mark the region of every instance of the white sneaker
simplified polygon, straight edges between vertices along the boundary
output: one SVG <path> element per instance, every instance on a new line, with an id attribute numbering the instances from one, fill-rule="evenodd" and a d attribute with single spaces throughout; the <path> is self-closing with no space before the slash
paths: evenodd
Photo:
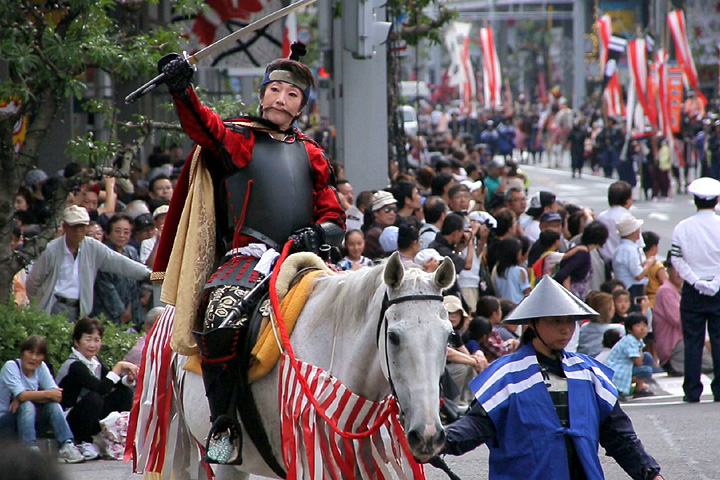
<path id="1" fill-rule="evenodd" d="M 75 445 L 72 441 L 68 440 L 62 444 L 58 452 L 58 461 L 62 463 L 68 463 L 72 464 L 77 463 L 81 463 L 85 461 L 85 457 Z"/>
<path id="2" fill-rule="evenodd" d="M 88 442 L 83 442 L 77 446 L 77 448 L 83 456 L 85 460 L 92 460 L 96 459 L 100 457 L 100 453 L 96 446 L 92 443 Z"/>

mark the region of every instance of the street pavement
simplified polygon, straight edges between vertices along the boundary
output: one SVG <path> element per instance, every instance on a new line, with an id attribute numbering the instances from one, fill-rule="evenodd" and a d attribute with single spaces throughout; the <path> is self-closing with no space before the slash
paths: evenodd
<path id="1" fill-rule="evenodd" d="M 720 444 L 720 403 L 713 403 L 710 391 L 710 379 L 703 374 L 704 393 L 700 404 L 685 404 L 682 400 L 682 378 L 670 377 L 663 373 L 655 375 L 651 386 L 657 395 L 635 400 L 631 398 L 622 405 L 633 421 L 638 435 L 648 450 L 661 464 L 665 479 L 683 479 L 720 480 L 720 463 L 716 460 Z M 552 190 L 560 200 L 591 208 L 597 213 L 607 208 L 607 189 L 613 180 L 585 173 L 582 178 L 571 178 L 569 169 L 551 169 L 523 164 L 522 169 L 531 177 L 530 194 L 542 190 Z M 636 193 L 636 200 L 631 210 L 635 216 L 645 221 L 644 229 L 657 232 L 661 238 L 660 254 L 663 258 L 669 249 L 672 230 L 679 221 L 693 214 L 695 209 L 690 195 L 678 195 L 670 201 L 646 202 Z M 130 464 L 108 460 L 61 466 L 66 480 L 136 480 L 142 477 L 133 474 Z M 446 457 L 446 461 L 461 479 L 482 479 L 488 476 L 488 450 L 483 446 L 461 457 Z M 600 455 L 607 480 L 619 480 L 629 478 L 610 457 Z M 442 480 L 447 478 L 444 473 L 429 466 L 426 470 L 428 480 Z"/>

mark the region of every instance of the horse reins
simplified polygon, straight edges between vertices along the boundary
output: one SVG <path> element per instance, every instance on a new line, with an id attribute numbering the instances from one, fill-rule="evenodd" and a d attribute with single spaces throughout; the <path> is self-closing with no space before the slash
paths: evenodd
<path id="1" fill-rule="evenodd" d="M 385 361 L 387 373 L 387 378 L 391 388 L 391 392 L 397 403 L 400 412 L 404 417 L 404 410 L 397 394 L 392 377 L 390 368 L 387 343 L 388 325 L 386 314 L 387 310 L 390 306 L 409 301 L 443 301 L 443 296 L 439 295 L 410 295 L 398 297 L 390 299 L 386 290 L 384 295 L 377 326 L 376 337 L 376 344 L 379 346 L 380 335 L 383 325 L 385 325 Z"/>

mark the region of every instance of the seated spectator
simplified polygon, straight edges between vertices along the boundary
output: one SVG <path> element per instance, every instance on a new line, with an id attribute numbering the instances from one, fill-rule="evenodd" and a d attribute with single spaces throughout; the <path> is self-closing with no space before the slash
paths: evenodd
<path id="1" fill-rule="evenodd" d="M 665 263 L 669 279 L 659 287 L 655 299 L 655 307 L 653 311 L 653 330 L 655 343 L 659 364 L 664 369 L 672 376 L 682 376 L 684 372 L 684 355 L 685 351 L 680 311 L 681 292 L 683 281 L 678 272 L 673 266 L 669 256 Z M 702 372 L 707 373 L 713 372 L 712 358 L 707 347 L 702 350 Z"/>
<path id="2" fill-rule="evenodd" d="M 614 304 L 615 313 L 612 318 L 611 323 L 619 324 L 623 324 L 629 313 L 631 308 L 631 301 L 630 292 L 624 289 L 617 289 L 613 291 L 612 296 Z"/>
<path id="3" fill-rule="evenodd" d="M 420 250 L 419 234 L 417 229 L 413 226 L 409 224 L 403 224 L 398 227 L 397 236 L 397 248 L 400 258 L 403 263 L 414 263 L 414 258 Z"/>
<path id="4" fill-rule="evenodd" d="M 439 197 L 430 197 L 424 202 L 423 207 L 424 218 L 426 223 L 419 229 L 421 249 L 429 248 L 430 243 L 434 241 L 436 236 L 440 231 L 444 220 L 447 214 L 447 207 L 444 201 Z"/>
<path id="5" fill-rule="evenodd" d="M 651 354 L 643 351 L 645 345 L 643 341 L 648 332 L 648 326 L 647 319 L 641 313 L 630 313 L 625 320 L 626 334 L 612 349 L 607 359 L 607 365 L 615 371 L 612 380 L 618 391 L 626 396 L 632 392 L 632 381 L 636 383 L 634 398 L 653 395 L 653 393 L 645 383 L 652 378 L 653 368 L 653 359 Z"/>
<path id="6" fill-rule="evenodd" d="M 660 237 L 654 232 L 649 231 L 641 233 L 644 244 L 643 250 L 647 259 L 654 258 L 655 262 L 650 268 L 647 275 L 648 281 L 645 291 L 649 302 L 650 308 L 653 308 L 656 293 L 661 285 L 666 282 L 668 278 L 668 274 L 662 262 L 656 259 L 658 252 Z"/>
<path id="7" fill-rule="evenodd" d="M 623 334 L 624 328 L 620 325 L 610 323 L 615 313 L 615 309 L 612 295 L 602 292 L 591 292 L 587 299 L 587 304 L 601 315 L 598 317 L 592 317 L 588 322 L 581 325 L 579 334 L 578 353 L 586 354 L 595 357 L 602 351 L 602 340 L 606 331 L 613 328 Z"/>
<path id="8" fill-rule="evenodd" d="M 500 298 L 506 298 L 518 303 L 530 292 L 531 286 L 529 276 L 527 270 L 520 265 L 527 257 L 523 258 L 521 241 L 514 237 L 502 240 L 499 251 L 500 253 L 497 264 L 493 272 L 493 279 L 495 291 Z"/>
<path id="9" fill-rule="evenodd" d="M 484 318 L 487 318 L 492 326 L 492 330 L 485 341 L 480 343 L 482 350 L 489 363 L 502 356 L 514 352 L 517 348 L 520 342 L 516 339 L 503 339 L 497 329 L 502 321 L 502 310 L 500 300 L 492 296 L 484 296 L 479 299 L 476 307 L 479 315 Z"/>
<path id="10" fill-rule="evenodd" d="M 640 237 L 640 229 L 644 221 L 635 218 L 632 214 L 628 214 L 619 219 L 616 225 L 621 240 L 615 251 L 612 260 L 613 270 L 616 278 L 623 282 L 626 288 L 631 294 L 632 298 L 644 295 L 645 286 L 648 282 L 648 274 L 651 268 L 657 262 L 654 257 L 647 259 L 643 264 L 637 244 L 637 242 Z"/>
<path id="11" fill-rule="evenodd" d="M 7 361 L 0 372 L 0 437 L 17 436 L 23 444 L 35 450 L 39 450 L 36 443 L 38 433 L 51 429 L 59 447 L 58 460 L 65 463 L 78 463 L 86 460 L 75 445 L 73 435 L 64 416 L 60 404 L 63 394 L 62 390 L 57 386 L 47 366 L 44 361 L 47 357 L 47 347 L 44 337 L 32 335 L 23 341 L 20 348 L 20 358 Z"/>
<path id="12" fill-rule="evenodd" d="M 444 304 L 453 328 L 447 350 L 447 361 L 446 368 L 454 383 L 458 388 L 459 394 L 450 400 L 466 404 L 472 401 L 473 396 L 468 384 L 475 374 L 487 367 L 487 361 L 481 351 L 470 354 L 463 342 L 462 336 L 467 327 L 465 322 L 468 318 L 467 314 L 463 307 L 459 297 L 449 295 L 444 298 Z"/>
<path id="13" fill-rule="evenodd" d="M 344 270 L 356 270 L 364 266 L 372 266 L 373 262 L 368 258 L 363 256 L 362 253 L 365 247 L 364 235 L 361 230 L 355 229 L 346 232 L 344 239 L 344 248 L 347 254 L 338 263 L 338 267 Z"/>
<path id="14" fill-rule="evenodd" d="M 471 231 L 466 234 L 463 216 L 453 213 L 447 215 L 444 220 L 441 231 L 436 236 L 435 240 L 431 243 L 429 248 L 435 249 L 442 257 L 448 256 L 453 262 L 457 274 L 466 268 L 468 262 L 467 258 L 458 253 L 462 251 L 471 242 L 474 248 L 474 235 L 477 231 L 477 227 L 471 227 Z M 472 228 L 476 228 L 475 232 L 472 232 Z"/>
<path id="15" fill-rule="evenodd" d="M 66 412 L 67 421 L 78 443 L 78 447 L 87 460 L 97 459 L 100 455 L 91 438 L 101 430 L 99 421 L 114 411 L 129 411 L 132 405 L 133 392 L 129 386 L 134 385 L 138 372 L 138 367 L 130 362 L 118 361 L 110 371 L 97 357 L 101 349 L 104 326 L 96 319 L 85 317 L 77 322 L 73 331 L 73 346 L 70 355 L 57 372 L 56 381 L 63 391 L 62 405 Z"/>
<path id="16" fill-rule="evenodd" d="M 615 279 L 611 279 L 604 282 L 600 285 L 600 291 L 607 293 L 612 295 L 616 290 L 625 290 L 625 285 L 619 280 Z"/>
<path id="17" fill-rule="evenodd" d="M 395 224 L 397 212 L 397 202 L 393 196 L 388 192 L 381 190 L 374 194 L 370 209 L 366 212 L 364 228 L 365 236 L 365 249 L 363 253 L 365 256 L 373 260 L 384 257 L 384 252 L 379 240 L 380 236 L 385 228 Z"/>
<path id="18" fill-rule="evenodd" d="M 149 310 L 145 316 L 145 321 L 143 325 L 142 335 L 137 340 L 135 344 L 122 360 L 131 363 L 139 367 L 142 360 L 142 352 L 145 345 L 148 334 L 158 319 L 164 311 L 164 307 L 157 306 Z"/>
<path id="19" fill-rule="evenodd" d="M 588 291 L 588 284 L 592 269 L 591 252 L 602 247 L 607 239 L 608 235 L 607 228 L 602 224 L 598 222 L 593 222 L 584 231 L 581 238 L 581 244 L 567 252 L 560 262 L 558 270 L 554 276 L 555 280 L 562 284 L 570 291 L 581 300 L 585 301 Z"/>
<path id="20" fill-rule="evenodd" d="M 92 317 L 103 315 L 109 320 L 118 325 L 126 325 L 140 330 L 144 319 L 144 314 L 140 298 L 139 280 L 118 274 L 109 272 L 98 272 L 94 285 L 95 291 Z M 132 231 L 132 223 L 129 216 L 121 213 L 112 216 L 107 225 L 105 244 L 114 251 L 136 262 L 140 260 L 137 250 L 128 244 Z"/>
<path id="21" fill-rule="evenodd" d="M 541 231 L 538 239 L 531 248 L 531 256 L 527 259 L 531 261 L 532 254 L 533 250 L 541 252 L 539 256 L 531 265 L 533 277 L 531 284 L 537 281 L 544 275 L 552 275 L 557 265 L 563 257 L 563 254 L 559 253 L 561 234 L 554 230 L 548 229 Z"/>
<path id="22" fill-rule="evenodd" d="M 600 353 L 594 358 L 604 364 L 607 364 L 607 359 L 612 349 L 615 345 L 622 337 L 624 333 L 619 331 L 615 329 L 610 329 L 605 331 L 603 335 L 602 344 L 603 347 Z"/>
<path id="23" fill-rule="evenodd" d="M 422 199 L 418 189 L 412 182 L 406 181 L 400 181 L 390 190 L 397 201 L 398 211 L 395 224 L 398 227 L 403 224 L 409 224 L 419 229 L 422 225 L 421 220 L 416 216 L 416 212 L 422 208 Z"/>
<path id="24" fill-rule="evenodd" d="M 168 205 L 162 205 L 153 211 L 153 223 L 152 236 L 141 241 L 139 255 L 140 261 L 150 267 L 154 264 L 155 256 L 158 247 L 164 225 L 165 219 L 169 210 Z"/>
<path id="25" fill-rule="evenodd" d="M 470 354 L 474 354 L 478 351 L 481 351 L 481 345 L 485 342 L 492 331 L 492 326 L 487 318 L 478 316 L 471 320 L 468 326 L 468 330 L 464 337 L 465 346 Z"/>
<path id="26" fill-rule="evenodd" d="M 503 340 L 514 339 L 520 340 L 520 325 L 512 323 L 502 323 L 501 323 L 493 327 L 500 335 Z M 511 300 L 507 299 L 501 299 L 500 301 L 502 313 L 502 318 L 503 320 L 516 308 L 517 304 Z"/>
<path id="27" fill-rule="evenodd" d="M 428 248 L 419 251 L 414 258 L 414 263 L 421 266 L 425 272 L 430 273 L 435 272 L 444 258 L 443 256 L 438 253 L 435 249 Z"/>

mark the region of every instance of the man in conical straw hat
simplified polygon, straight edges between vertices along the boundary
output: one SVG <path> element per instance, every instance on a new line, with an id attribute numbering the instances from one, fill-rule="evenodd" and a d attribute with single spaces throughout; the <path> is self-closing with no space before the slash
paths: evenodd
<path id="1" fill-rule="evenodd" d="M 471 381 L 470 386 L 477 400 L 469 414 L 446 428 L 447 438 L 443 453 L 460 455 L 485 442 L 490 450 L 490 479 L 522 478 L 555 480 L 604 479 L 597 451 L 600 444 L 633 479 L 662 479 L 658 463 L 647 453 L 634 431 L 631 421 L 620 407 L 616 390 L 611 381 L 613 371 L 587 355 L 566 352 L 564 349 L 572 337 L 577 321 L 599 315 L 551 278 L 544 276 L 535 288 L 503 322 L 527 325 L 520 346 L 515 353 L 501 357 Z"/>

